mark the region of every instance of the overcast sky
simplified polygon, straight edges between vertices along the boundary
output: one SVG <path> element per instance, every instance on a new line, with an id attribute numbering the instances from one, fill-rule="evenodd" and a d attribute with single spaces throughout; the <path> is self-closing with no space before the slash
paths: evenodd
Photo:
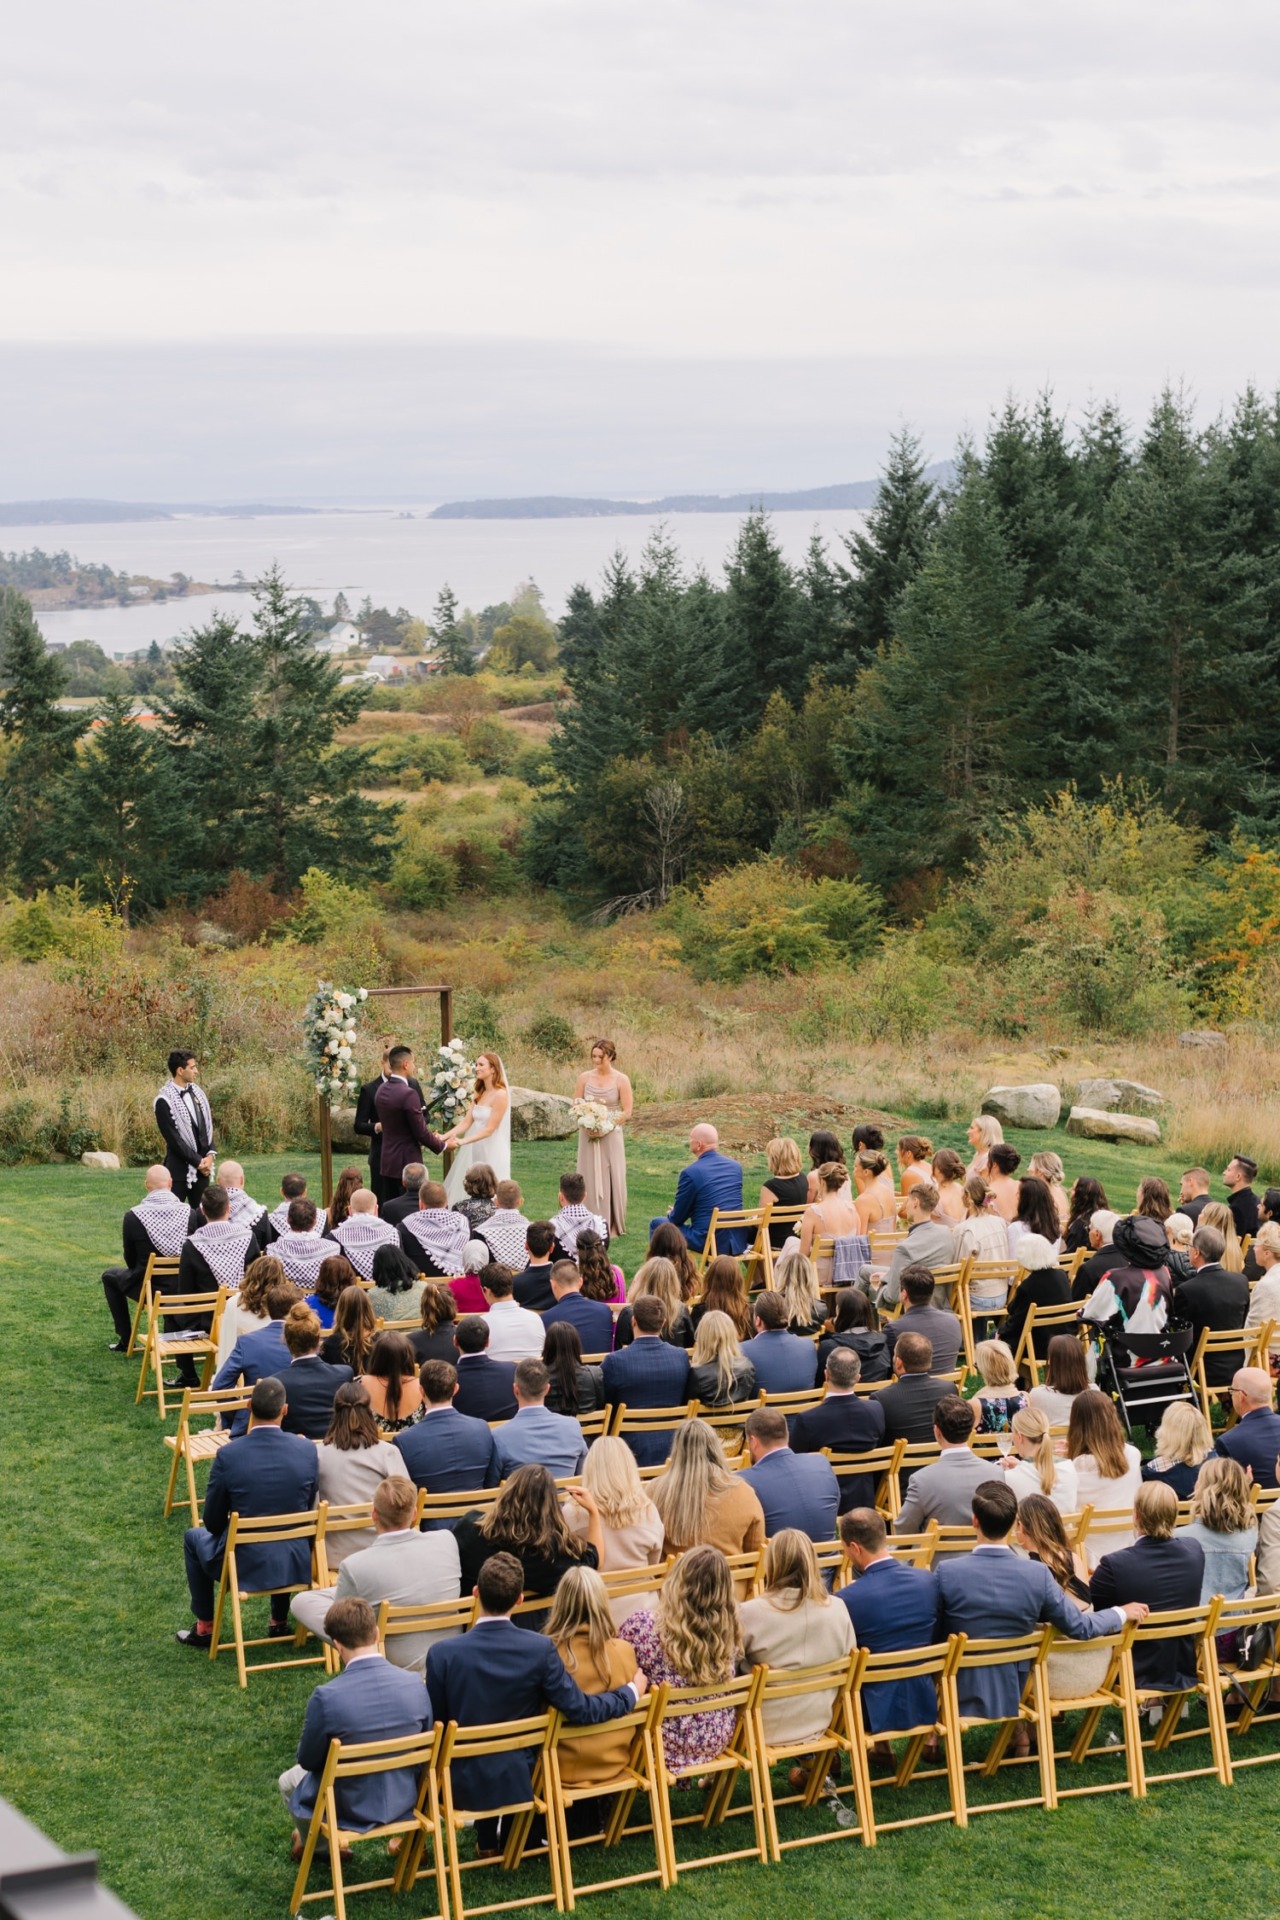
<path id="1" fill-rule="evenodd" d="M 1051 382 L 1064 405 L 1114 393 L 1137 414 L 1165 378 L 1184 378 L 1209 413 L 1247 380 L 1277 385 L 1280 12 L 1259 0 L 1070 1 L 665 0 L 255 0 L 195 9 L 139 0 L 56 0 L 10 11 L 0 69 L 0 419 L 0 495 L 441 497 L 450 493 L 814 485 L 873 473 L 898 420 L 918 423 L 936 457 L 1004 395 Z"/>

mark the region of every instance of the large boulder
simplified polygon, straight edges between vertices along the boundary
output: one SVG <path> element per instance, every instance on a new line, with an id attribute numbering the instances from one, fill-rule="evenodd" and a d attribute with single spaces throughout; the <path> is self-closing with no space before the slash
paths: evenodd
<path id="1" fill-rule="evenodd" d="M 557 1140 L 570 1138 L 579 1130 L 571 1112 L 571 1102 L 568 1097 L 512 1085 L 510 1089 L 511 1105 L 511 1132 L 513 1141 Z"/>
<path id="2" fill-rule="evenodd" d="M 1079 1081 L 1076 1092 L 1076 1101 L 1082 1107 L 1102 1111 L 1125 1112 L 1157 1112 L 1166 1104 L 1165 1097 L 1153 1088 L 1126 1079 L 1092 1078 Z"/>
<path id="3" fill-rule="evenodd" d="M 1188 1048 L 1221 1048 L 1227 1046 L 1227 1036 L 1220 1031 L 1207 1029 L 1196 1029 L 1182 1032 L 1178 1036 L 1178 1041 L 1181 1046 Z"/>
<path id="4" fill-rule="evenodd" d="M 84 1151 L 80 1157 L 83 1165 L 97 1170 L 120 1171 L 121 1163 L 119 1158 L 114 1152 L 104 1151 Z"/>
<path id="5" fill-rule="evenodd" d="M 368 1139 L 356 1134 L 354 1126 L 356 1109 L 352 1107 L 331 1108 L 331 1135 L 333 1146 L 345 1150 L 358 1150 L 367 1157 L 369 1149 Z"/>
<path id="6" fill-rule="evenodd" d="M 1051 1129 L 1057 1125 L 1061 1109 L 1061 1097 L 1058 1087 L 1051 1083 L 1036 1083 L 1022 1086 L 996 1086 L 989 1089 L 981 1101 L 981 1112 L 995 1116 L 1004 1125 L 1020 1129 Z"/>
<path id="7" fill-rule="evenodd" d="M 1067 1134 L 1086 1138 L 1146 1145 L 1159 1145 L 1162 1130 L 1156 1120 L 1147 1116 L 1104 1111 L 1083 1106 L 1072 1106 L 1066 1125 Z"/>

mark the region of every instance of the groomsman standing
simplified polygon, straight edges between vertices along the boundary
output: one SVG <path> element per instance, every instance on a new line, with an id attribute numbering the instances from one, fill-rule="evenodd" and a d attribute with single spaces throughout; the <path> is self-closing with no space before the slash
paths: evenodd
<path id="1" fill-rule="evenodd" d="M 154 1101 L 156 1121 L 165 1144 L 164 1164 L 170 1172 L 174 1194 L 196 1207 L 211 1177 L 215 1156 L 213 1150 L 213 1123 L 210 1105 L 202 1089 L 197 1084 L 199 1070 L 195 1055 L 187 1049 L 174 1049 L 168 1056 L 169 1081 L 161 1088 Z"/>
<path id="2" fill-rule="evenodd" d="M 383 1048 L 380 1075 L 361 1086 L 354 1121 L 354 1132 L 369 1139 L 368 1157 L 370 1172 L 369 1187 L 380 1203 L 401 1197 L 402 1189 L 399 1177 L 386 1177 L 382 1171 L 382 1123 L 377 1113 L 375 1102 L 377 1093 L 391 1078 L 390 1062 L 390 1041 Z M 425 1107 L 425 1101 L 420 1081 L 410 1074 L 407 1078 L 407 1085 Z"/>

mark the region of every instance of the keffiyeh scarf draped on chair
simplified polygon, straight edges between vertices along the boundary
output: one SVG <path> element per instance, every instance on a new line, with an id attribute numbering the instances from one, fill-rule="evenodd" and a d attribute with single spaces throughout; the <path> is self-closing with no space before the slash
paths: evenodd
<path id="1" fill-rule="evenodd" d="M 462 1273 L 464 1250 L 471 1236 L 467 1221 L 463 1216 L 447 1208 L 423 1208 L 406 1216 L 402 1224 L 409 1235 L 421 1248 L 438 1272 L 450 1276 Z"/>
<path id="2" fill-rule="evenodd" d="M 157 1254 L 171 1258 L 178 1256 L 190 1233 L 190 1211 L 188 1203 L 169 1190 L 157 1190 L 149 1194 L 131 1210 Z"/>
<path id="3" fill-rule="evenodd" d="M 269 1248 L 269 1253 L 281 1261 L 287 1278 L 295 1285 L 307 1292 L 313 1292 L 320 1267 L 334 1250 L 331 1244 L 314 1234 L 298 1232 L 286 1229 Z"/>
<path id="4" fill-rule="evenodd" d="M 245 1270 L 245 1258 L 252 1236 L 247 1226 L 234 1224 L 229 1219 L 206 1223 L 190 1236 L 192 1245 L 201 1253 L 219 1285 L 238 1290 Z"/>
<path id="5" fill-rule="evenodd" d="M 365 1279 L 371 1279 L 374 1255 L 381 1245 L 400 1245 L 398 1232 L 395 1226 L 371 1214 L 352 1214 L 349 1218 L 334 1229 L 332 1237 L 358 1274 Z"/>
<path id="6" fill-rule="evenodd" d="M 186 1089 L 171 1079 L 159 1090 L 154 1103 L 157 1108 L 162 1102 L 170 1114 L 174 1128 L 183 1147 L 194 1164 L 213 1146 L 213 1125 L 211 1108 L 203 1090 L 193 1083 Z M 205 1137 L 203 1147 L 198 1139 L 193 1109 L 198 1112 Z M 193 1164 L 187 1171 L 188 1186 L 194 1185 L 197 1175 Z"/>

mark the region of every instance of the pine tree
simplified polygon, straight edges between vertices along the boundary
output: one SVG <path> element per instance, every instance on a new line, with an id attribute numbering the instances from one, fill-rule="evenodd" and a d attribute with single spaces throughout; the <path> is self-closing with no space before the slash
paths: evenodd
<path id="1" fill-rule="evenodd" d="M 599 611 L 589 588 L 583 583 L 576 583 L 568 593 L 565 612 L 559 624 L 559 660 L 566 679 L 571 686 L 577 681 L 589 678 L 598 661 L 604 638 L 604 633 Z"/>
<path id="2" fill-rule="evenodd" d="M 724 611 L 725 665 L 735 678 L 741 693 L 743 723 L 753 723 L 762 713 L 770 692 L 777 688 L 797 693 L 804 680 L 803 634 L 798 624 L 796 582 L 766 513 L 756 510 L 746 515 L 726 565 L 727 592 Z"/>
<path id="3" fill-rule="evenodd" d="M 847 644 L 843 670 L 845 678 L 873 657 L 878 647 L 892 637 L 894 612 L 899 596 L 919 571 L 942 518 L 942 503 L 936 486 L 926 478 L 922 442 L 905 426 L 893 437 L 874 507 L 868 512 L 866 529 L 844 537 L 852 567 L 841 570 L 847 618 Z"/>
<path id="4" fill-rule="evenodd" d="M 162 744 L 142 726 L 134 712 L 131 696 L 117 693 L 104 697 L 93 728 L 58 794 L 58 818 L 65 848 L 59 876 L 81 880 L 89 897 L 107 900 L 127 922 L 131 903 L 144 909 L 162 906 L 170 895 L 175 872 L 182 866 L 182 840 L 193 828 Z"/>
<path id="5" fill-rule="evenodd" d="M 793 617 L 795 630 L 793 653 L 802 666 L 803 677 L 806 681 L 817 671 L 826 671 L 834 666 L 842 653 L 846 638 L 846 624 L 839 576 L 829 557 L 820 534 L 815 529 L 807 548 L 804 562 L 796 577 L 796 592 Z M 799 698 L 799 688 L 791 690 L 789 698 Z"/>
<path id="6" fill-rule="evenodd" d="M 8 744 L 0 787 L 0 865 L 26 888 L 56 876 L 62 851 L 55 797 L 59 781 L 74 764 L 78 740 L 88 721 L 84 714 L 60 709 L 68 678 L 57 656 L 48 652 L 28 601 L 13 589 L 0 589 L 0 735 Z"/>
<path id="7" fill-rule="evenodd" d="M 438 657 L 443 661 L 447 672 L 469 675 L 474 673 L 476 664 L 470 641 L 465 629 L 459 622 L 457 597 L 446 583 L 439 591 L 432 616 L 431 629 Z"/>
<path id="8" fill-rule="evenodd" d="M 235 868 L 245 865 L 246 820 L 254 797 L 245 773 L 245 738 L 257 691 L 258 663 L 253 642 L 230 616 L 219 616 L 203 627 L 192 629 L 173 655 L 175 689 L 163 715 L 164 736 L 169 747 L 177 794 L 193 825 L 182 846 L 187 858 L 177 877 L 178 891 L 196 897 L 221 889 Z"/>

